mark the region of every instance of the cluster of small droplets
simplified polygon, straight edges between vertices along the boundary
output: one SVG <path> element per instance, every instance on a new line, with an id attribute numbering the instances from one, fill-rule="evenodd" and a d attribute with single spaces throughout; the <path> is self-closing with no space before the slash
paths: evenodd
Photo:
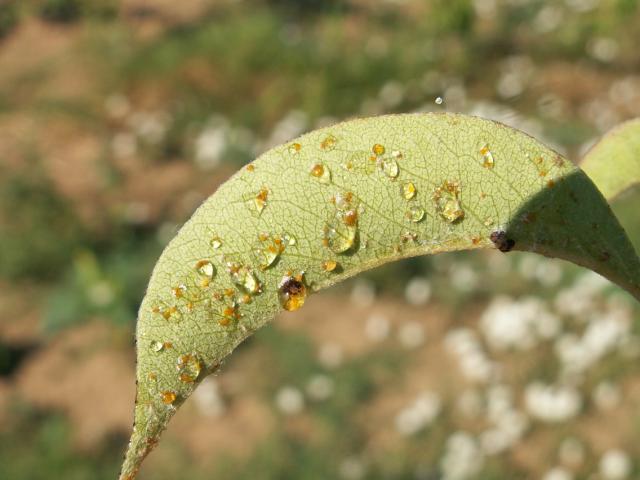
<path id="1" fill-rule="evenodd" d="M 296 311 L 304 305 L 307 295 L 308 290 L 305 284 L 304 275 L 302 272 L 295 275 L 291 272 L 288 272 L 281 280 L 278 290 L 278 296 L 281 306 L 288 311 Z"/>
<path id="2" fill-rule="evenodd" d="M 493 168 L 495 163 L 493 154 L 490 149 L 488 145 L 485 144 L 480 150 L 480 154 L 482 155 L 483 159 L 483 167 L 490 169 Z"/>
<path id="3" fill-rule="evenodd" d="M 357 234 L 358 212 L 357 208 L 353 204 L 353 196 L 351 192 L 343 194 L 338 194 L 331 199 L 336 208 L 335 214 L 333 216 L 324 228 L 323 245 L 327 247 L 335 253 L 343 253 L 348 251 L 354 245 Z"/>
<path id="4" fill-rule="evenodd" d="M 449 223 L 456 223 L 464 218 L 465 213 L 461 206 L 459 198 L 460 194 L 460 187 L 458 182 L 445 180 L 441 186 L 435 189 L 433 196 L 433 200 L 436 206 L 436 209 L 442 218 L 446 220 Z"/>

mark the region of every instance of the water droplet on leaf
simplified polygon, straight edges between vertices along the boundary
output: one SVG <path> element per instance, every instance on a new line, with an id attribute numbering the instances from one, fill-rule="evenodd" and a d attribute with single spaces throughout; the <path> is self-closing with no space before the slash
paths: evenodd
<path id="1" fill-rule="evenodd" d="M 465 214 L 459 201 L 460 187 L 457 182 L 446 180 L 443 184 L 434 191 L 433 199 L 436 205 L 436 208 L 442 217 L 449 223 L 454 223 L 463 219 Z"/>
<path id="2" fill-rule="evenodd" d="M 318 180 L 321 184 L 327 184 L 331 183 L 331 173 L 329 169 L 324 164 L 320 163 L 315 163 L 311 165 L 310 174 Z"/>
<path id="3" fill-rule="evenodd" d="M 331 272 L 335 270 L 337 268 L 338 264 L 336 261 L 332 260 L 327 260 L 322 262 L 322 266 L 323 270 L 327 272 Z"/>
<path id="4" fill-rule="evenodd" d="M 260 293 L 260 283 L 251 269 L 247 267 L 231 262 L 227 263 L 227 270 L 231 277 L 233 282 L 251 294 Z"/>
<path id="5" fill-rule="evenodd" d="M 384 146 L 380 144 L 374 144 L 372 148 L 373 153 L 377 156 L 380 156 L 384 154 L 386 150 Z"/>
<path id="6" fill-rule="evenodd" d="M 215 269 L 212 263 L 208 260 L 201 260 L 196 263 L 195 268 L 198 273 L 203 276 L 209 279 L 213 278 L 215 273 Z"/>
<path id="7" fill-rule="evenodd" d="M 164 343 L 162 342 L 156 341 L 152 341 L 150 345 L 151 350 L 155 352 L 159 352 L 163 350 L 164 348 Z"/>
<path id="8" fill-rule="evenodd" d="M 175 392 L 171 391 L 165 391 L 161 393 L 161 399 L 164 404 L 168 405 L 172 405 L 176 400 L 177 396 Z"/>
<path id="9" fill-rule="evenodd" d="M 267 188 L 263 187 L 256 195 L 254 199 L 254 206 L 258 214 L 261 214 L 267 204 L 267 202 L 269 191 Z"/>
<path id="10" fill-rule="evenodd" d="M 219 249 L 222 245 L 222 240 L 217 236 L 213 236 L 211 240 L 210 239 L 210 244 L 213 249 Z"/>
<path id="11" fill-rule="evenodd" d="M 406 216 L 408 220 L 415 223 L 419 222 L 425 217 L 425 212 L 424 208 L 418 205 L 411 205 L 406 212 Z"/>
<path id="12" fill-rule="evenodd" d="M 413 182 L 407 182 L 402 185 L 401 189 L 402 195 L 406 200 L 410 200 L 415 197 L 416 193 L 416 188 Z"/>
<path id="13" fill-rule="evenodd" d="M 337 143 L 337 139 L 335 136 L 331 135 L 327 135 L 322 141 L 320 146 L 323 150 L 327 150 L 329 151 L 334 149 Z"/>
<path id="14" fill-rule="evenodd" d="M 258 260 L 259 267 L 263 270 L 267 269 L 275 264 L 276 260 L 278 259 L 285 248 L 285 244 L 283 240 L 280 236 L 271 236 L 267 234 L 261 234 L 259 238 L 262 244 L 255 252 Z"/>
<path id="15" fill-rule="evenodd" d="M 483 166 L 486 168 L 493 168 L 494 166 L 494 158 L 492 153 L 488 145 L 484 145 L 480 150 L 480 152 L 483 157 Z"/>
<path id="16" fill-rule="evenodd" d="M 288 152 L 292 155 L 297 155 L 300 151 L 302 147 L 301 144 L 297 143 L 292 143 L 288 148 Z"/>
<path id="17" fill-rule="evenodd" d="M 202 365 L 196 354 L 183 354 L 178 357 L 176 366 L 177 368 L 179 380 L 184 383 L 192 383 L 196 381 L 201 372 Z"/>
<path id="18" fill-rule="evenodd" d="M 380 167 L 382 171 L 387 177 L 392 178 L 396 178 L 399 173 L 399 169 L 398 164 L 395 159 L 391 158 L 383 158 L 380 163 Z"/>

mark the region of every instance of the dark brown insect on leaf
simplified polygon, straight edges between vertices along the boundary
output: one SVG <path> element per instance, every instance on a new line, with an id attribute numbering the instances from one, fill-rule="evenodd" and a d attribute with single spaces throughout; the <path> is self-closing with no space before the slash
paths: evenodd
<path id="1" fill-rule="evenodd" d="M 505 253 L 511 251 L 515 245 L 515 240 L 508 238 L 505 231 L 495 231 L 490 234 L 490 239 L 494 244 L 500 251 Z"/>

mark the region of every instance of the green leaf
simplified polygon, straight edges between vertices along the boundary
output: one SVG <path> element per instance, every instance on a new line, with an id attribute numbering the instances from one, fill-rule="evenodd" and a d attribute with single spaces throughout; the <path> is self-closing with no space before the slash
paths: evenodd
<path id="1" fill-rule="evenodd" d="M 524 134 L 506 126 L 478 118 L 449 114 L 418 114 L 381 117 L 351 121 L 310 133 L 268 152 L 228 180 L 197 211 L 164 251 L 154 270 L 139 313 L 137 329 L 137 393 L 134 428 L 121 479 L 131 479 L 178 407 L 189 397 L 200 380 L 214 371 L 234 348 L 283 309 L 294 310 L 302 306 L 306 294 L 325 288 L 357 273 L 400 258 L 458 250 L 489 248 L 524 250 L 566 259 L 597 271 L 640 298 L 640 263 L 627 237 L 603 197 L 586 175 L 564 158 Z"/>
<path id="2" fill-rule="evenodd" d="M 636 118 L 618 126 L 606 134 L 585 156 L 581 164 L 582 168 L 597 186 L 606 198 L 611 200 L 634 185 L 640 183 L 640 118 Z"/>

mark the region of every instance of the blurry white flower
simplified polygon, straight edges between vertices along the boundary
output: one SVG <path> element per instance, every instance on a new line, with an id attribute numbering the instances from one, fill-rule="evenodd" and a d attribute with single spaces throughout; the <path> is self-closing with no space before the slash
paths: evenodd
<path id="1" fill-rule="evenodd" d="M 535 31 L 542 34 L 551 32 L 559 27 L 563 19 L 563 10 L 556 5 L 547 5 L 540 9 L 533 21 L 533 27 Z"/>
<path id="2" fill-rule="evenodd" d="M 221 163 L 222 157 L 227 147 L 227 127 L 225 126 L 209 127 L 203 130 L 196 139 L 195 144 L 195 162 L 202 170 L 210 170 L 215 168 Z"/>
<path id="3" fill-rule="evenodd" d="M 325 343 L 320 346 L 318 353 L 318 360 L 322 366 L 329 369 L 333 369 L 338 367 L 342 364 L 343 358 L 343 349 L 339 344 L 335 343 Z"/>
<path id="4" fill-rule="evenodd" d="M 343 460 L 340 464 L 339 469 L 339 473 L 342 478 L 346 480 L 358 480 L 362 479 L 365 475 L 366 471 L 364 463 L 360 459 L 356 457 L 348 457 Z"/>
<path id="5" fill-rule="evenodd" d="M 375 286 L 369 281 L 363 279 L 359 279 L 354 282 L 350 297 L 350 301 L 360 307 L 369 307 L 374 303 L 376 296 Z"/>
<path id="6" fill-rule="evenodd" d="M 423 392 L 415 399 L 413 403 L 406 407 L 397 414 L 395 420 L 395 426 L 397 431 L 404 436 L 412 435 L 422 430 L 428 426 L 435 420 L 441 409 L 441 402 L 440 398 L 437 394 L 430 392 Z"/>
<path id="7" fill-rule="evenodd" d="M 391 81 L 384 84 L 379 93 L 379 98 L 384 105 L 388 108 L 393 108 L 399 105 L 402 101 L 404 97 L 405 91 L 404 86 L 399 82 L 395 81 Z"/>
<path id="8" fill-rule="evenodd" d="M 129 158 L 133 156 L 137 153 L 137 140 L 134 134 L 126 132 L 116 133 L 112 139 L 111 144 L 112 151 L 116 158 L 122 159 L 125 158 Z"/>
<path id="9" fill-rule="evenodd" d="M 413 277 L 407 284 L 405 288 L 405 297 L 408 303 L 418 306 L 426 304 L 430 300 L 432 291 L 430 282 L 423 277 Z"/>
<path id="10" fill-rule="evenodd" d="M 456 355 L 458 359 L 462 373 L 470 380 L 485 383 L 497 375 L 496 367 L 487 357 L 476 335 L 472 330 L 465 328 L 451 330 L 445 337 L 445 346 L 448 351 Z"/>
<path id="11" fill-rule="evenodd" d="M 542 480 L 573 480 L 574 477 L 571 471 L 561 467 L 556 467 L 546 472 L 542 478 Z"/>
<path id="12" fill-rule="evenodd" d="M 130 109 L 130 103 L 127 97 L 120 93 L 116 93 L 107 97 L 104 104 L 107 115 L 115 119 L 122 119 L 129 113 Z"/>
<path id="13" fill-rule="evenodd" d="M 318 401 L 322 401 L 327 399 L 334 393 L 334 382 L 332 378 L 323 374 L 318 374 L 311 377 L 306 386 L 307 395 L 313 400 Z"/>
<path id="14" fill-rule="evenodd" d="M 632 463 L 628 454 L 621 450 L 611 449 L 604 453 L 599 462 L 599 470 L 604 480 L 623 480 L 629 478 L 632 468 Z"/>
<path id="15" fill-rule="evenodd" d="M 587 45 L 587 52 L 594 58 L 602 62 L 608 63 L 615 60 L 619 52 L 619 46 L 614 38 L 598 37 L 591 40 Z"/>
<path id="16" fill-rule="evenodd" d="M 420 323 L 416 321 L 408 321 L 410 322 L 403 323 L 399 329 L 398 334 L 398 338 L 402 346 L 408 349 L 411 349 L 419 347 L 424 344 L 425 338 L 424 326 Z"/>
<path id="17" fill-rule="evenodd" d="M 578 414 L 582 406 L 582 399 L 578 391 L 570 387 L 545 385 L 540 382 L 534 382 L 525 388 L 524 398 L 527 410 L 533 417 L 544 422 L 554 423 L 565 421 L 574 417 Z"/>
<path id="18" fill-rule="evenodd" d="M 386 316 L 382 314 L 373 314 L 366 320 L 365 329 L 365 335 L 371 340 L 375 342 L 380 342 L 386 339 L 389 335 L 391 328 L 390 322 Z"/>
<path id="19" fill-rule="evenodd" d="M 297 388 L 290 386 L 283 386 L 278 391 L 275 398 L 275 402 L 278 409 L 283 413 L 287 415 L 293 415 L 301 412 L 304 407 L 304 398 L 301 392 Z"/>
<path id="20" fill-rule="evenodd" d="M 603 381 L 598 384 L 593 391 L 593 401 L 598 408 L 602 410 L 610 410 L 615 408 L 620 404 L 621 398 L 621 393 L 619 387 L 608 381 Z"/>
<path id="21" fill-rule="evenodd" d="M 456 404 L 457 408 L 463 415 L 472 419 L 478 418 L 482 413 L 484 409 L 484 403 L 482 397 L 476 390 L 470 389 L 463 391 L 457 398 Z"/>
<path id="22" fill-rule="evenodd" d="M 307 128 L 308 122 L 307 114 L 305 112 L 297 110 L 292 110 L 282 119 L 275 125 L 266 146 L 269 147 L 284 143 L 300 135 Z"/>
<path id="23" fill-rule="evenodd" d="M 221 416 L 225 411 L 226 407 L 220 391 L 218 382 L 214 377 L 210 376 L 203 380 L 194 392 L 193 396 L 195 400 L 195 403 L 202 415 L 213 417 Z"/>
<path id="24" fill-rule="evenodd" d="M 496 350 L 503 350 L 512 349 L 525 350 L 533 347 L 539 339 L 547 339 L 556 335 L 560 329 L 560 322 L 558 318 L 549 312 L 543 302 L 532 297 L 516 301 L 500 295 L 492 301 L 482 315 L 480 321 L 480 326 L 489 345 Z"/>
<path id="25" fill-rule="evenodd" d="M 164 136 L 169 124 L 170 118 L 166 113 L 160 112 L 136 112 L 130 116 L 128 123 L 138 136 L 147 142 L 152 144 L 156 144 L 160 142 Z"/>
<path id="26" fill-rule="evenodd" d="M 475 439 L 469 434 L 465 432 L 456 432 L 449 437 L 446 444 L 445 451 L 440 463 L 443 475 L 443 480 L 464 480 L 474 478 L 480 471 L 484 463 L 484 457 Z"/>
<path id="27" fill-rule="evenodd" d="M 451 285 L 457 290 L 463 292 L 469 292 L 476 289 L 478 282 L 478 275 L 474 269 L 467 263 L 457 262 L 452 264 L 449 272 Z"/>
<path id="28" fill-rule="evenodd" d="M 581 466 L 585 459 L 585 449 L 581 441 L 573 437 L 565 438 L 560 445 L 558 452 L 558 456 L 561 463 L 572 468 L 577 468 Z"/>

